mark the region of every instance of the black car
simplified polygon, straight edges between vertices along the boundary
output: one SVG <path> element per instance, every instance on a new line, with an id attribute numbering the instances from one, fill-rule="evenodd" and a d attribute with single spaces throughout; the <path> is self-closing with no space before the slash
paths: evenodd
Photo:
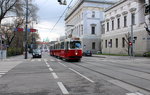
<path id="1" fill-rule="evenodd" d="M 40 49 L 33 49 L 33 50 L 32 54 L 33 58 L 41 58 L 42 57 L 42 53 Z"/>
<path id="2" fill-rule="evenodd" d="M 86 56 L 92 56 L 92 51 L 88 50 L 87 49 L 84 53 L 83 51 L 83 55 Z"/>

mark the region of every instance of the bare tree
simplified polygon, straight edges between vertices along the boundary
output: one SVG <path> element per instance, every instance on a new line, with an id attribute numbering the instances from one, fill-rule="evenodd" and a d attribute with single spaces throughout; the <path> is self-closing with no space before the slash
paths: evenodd
<path id="1" fill-rule="evenodd" d="M 0 24 L 1 26 L 2 19 L 13 16 L 20 17 L 25 16 L 26 12 L 25 14 L 26 10 L 25 12 L 26 6 L 25 0 L 0 0 Z M 32 0 L 30 0 L 29 5 L 29 14 L 30 20 L 36 20 L 37 19 L 37 15 L 36 15 L 38 8 L 36 6 L 32 4 Z"/>
<path id="2" fill-rule="evenodd" d="M 128 56 L 129 55 L 129 51 L 130 45 L 129 47 L 130 38 L 130 34 L 129 31 L 126 35 L 125 33 L 125 48 L 126 46 L 125 51 L 128 52 Z"/>
<path id="3" fill-rule="evenodd" d="M 23 42 L 24 35 L 23 31 L 21 32 L 19 32 L 15 31 L 15 28 L 19 28 L 22 27 L 22 29 L 25 25 L 25 18 L 26 10 L 25 12 L 26 7 L 25 4 L 25 0 L 1 0 L 0 3 L 1 7 L 0 5 L 0 27 L 3 32 L 4 35 L 5 33 L 6 39 L 6 44 L 9 46 L 14 45 L 19 46 L 17 47 L 22 46 Z M 29 5 L 29 18 L 30 18 L 28 22 L 29 25 L 34 19 L 34 21 L 37 20 L 37 15 L 36 15 L 38 8 L 34 5 L 33 5 L 31 1 L 33 0 L 30 0 Z M 11 18 L 11 22 L 6 22 L 2 24 L 2 23 L 1 23 L 4 18 L 8 18 L 8 17 L 12 18 L 12 16 L 14 16 L 16 17 L 12 20 Z"/>
<path id="4" fill-rule="evenodd" d="M 0 24 L 1 26 L 2 19 L 3 19 L 8 16 L 10 15 L 8 15 L 9 13 L 12 14 L 14 16 L 19 16 L 23 13 L 23 9 L 24 5 L 25 5 L 23 0 L 0 0 Z"/>

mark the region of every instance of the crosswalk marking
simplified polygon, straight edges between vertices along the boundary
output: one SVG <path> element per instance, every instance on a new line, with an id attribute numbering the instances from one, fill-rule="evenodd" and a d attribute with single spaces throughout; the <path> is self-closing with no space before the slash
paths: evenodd
<path id="1" fill-rule="evenodd" d="M 41 59 L 31 59 L 31 62 L 38 61 L 39 61 L 39 62 L 43 60 Z"/>
<path id="2" fill-rule="evenodd" d="M 0 75 L 4 75 L 6 73 L 1 73 L 0 71 Z"/>
<path id="3" fill-rule="evenodd" d="M 137 92 L 133 93 L 126 93 L 126 95 L 144 95 L 144 94 Z"/>
<path id="4" fill-rule="evenodd" d="M 4 62 L 2 63 L 4 64 L 0 64 L 0 77 L 1 77 L 5 74 L 16 66 L 20 64 L 21 63 L 23 62 L 21 61 L 12 61 L 14 62 L 10 61 L 6 61 Z"/>
<path id="5" fill-rule="evenodd" d="M 41 59 L 38 59 L 38 61 L 41 61 Z"/>
<path id="6" fill-rule="evenodd" d="M 50 59 L 50 61 L 56 61 L 54 59 Z"/>
<path id="7" fill-rule="evenodd" d="M 46 59 L 44 59 L 44 61 L 49 61 Z"/>
<path id="8" fill-rule="evenodd" d="M 32 62 L 36 60 L 32 59 L 31 62 Z"/>

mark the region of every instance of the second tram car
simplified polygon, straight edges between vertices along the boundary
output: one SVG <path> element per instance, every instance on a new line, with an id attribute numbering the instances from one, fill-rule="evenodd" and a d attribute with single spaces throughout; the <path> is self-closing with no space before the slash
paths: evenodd
<path id="1" fill-rule="evenodd" d="M 59 42 L 57 42 L 54 44 L 50 46 L 50 54 L 51 56 L 55 56 L 59 58 L 61 58 L 67 60 L 73 60 L 80 61 L 82 57 L 82 53 L 81 42 L 79 39 L 80 38 L 74 38 L 70 39 L 67 39 L 63 41 Z"/>

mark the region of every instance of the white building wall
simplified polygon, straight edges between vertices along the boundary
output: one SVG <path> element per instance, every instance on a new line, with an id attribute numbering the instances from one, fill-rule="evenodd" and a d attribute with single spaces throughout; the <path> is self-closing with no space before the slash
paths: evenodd
<path id="1" fill-rule="evenodd" d="M 133 37 L 137 37 L 137 40 L 135 42 L 134 50 L 136 54 L 141 54 L 141 55 L 145 52 L 150 51 L 150 37 L 145 30 L 144 27 L 145 18 L 144 13 L 144 2 L 140 2 L 140 4 L 138 1 L 134 1 L 124 0 L 124 2 L 120 3 L 117 5 L 107 10 L 105 14 L 106 18 L 105 19 L 105 34 L 102 35 L 102 52 L 105 53 L 123 54 L 128 54 L 128 41 L 125 46 L 126 47 L 122 47 L 122 39 L 123 37 L 127 39 L 128 38 L 124 35 L 130 33 L 131 35 L 131 13 L 135 13 L 135 25 L 133 25 Z M 112 40 L 112 47 L 105 47 L 105 40 L 107 40 L 107 44 L 108 46 L 108 42 L 111 38 Z M 127 27 L 124 27 L 124 15 L 128 16 L 127 17 Z M 117 18 L 120 18 L 120 27 L 118 30 L 117 26 L 118 24 L 117 22 Z M 112 18 L 114 18 L 114 30 L 110 29 L 112 28 L 112 22 L 111 24 Z M 118 38 L 118 47 L 114 46 L 116 45 L 116 38 Z M 107 31 L 107 22 L 109 22 L 109 31 Z"/>
<path id="2" fill-rule="evenodd" d="M 81 39 L 82 43 L 82 47 L 83 51 L 88 50 L 92 50 L 93 53 L 97 53 L 95 52 L 99 51 L 100 45 L 100 37 L 101 33 L 100 30 L 101 32 L 100 25 L 100 21 L 102 21 L 104 17 L 104 11 L 103 13 L 104 8 L 109 6 L 112 4 L 103 4 L 95 2 L 86 2 L 86 1 L 75 10 L 69 17 L 66 21 L 66 25 L 69 24 L 73 25 L 73 27 L 66 27 L 67 34 L 71 33 L 68 31 L 72 31 L 72 37 L 79 37 Z M 91 27 L 94 26 L 95 26 L 95 34 L 92 34 Z M 95 47 L 93 50 L 92 47 L 92 43 L 95 43 Z M 92 17 L 93 13 L 96 16 Z M 83 28 L 81 27 L 82 25 L 83 27 Z"/>

